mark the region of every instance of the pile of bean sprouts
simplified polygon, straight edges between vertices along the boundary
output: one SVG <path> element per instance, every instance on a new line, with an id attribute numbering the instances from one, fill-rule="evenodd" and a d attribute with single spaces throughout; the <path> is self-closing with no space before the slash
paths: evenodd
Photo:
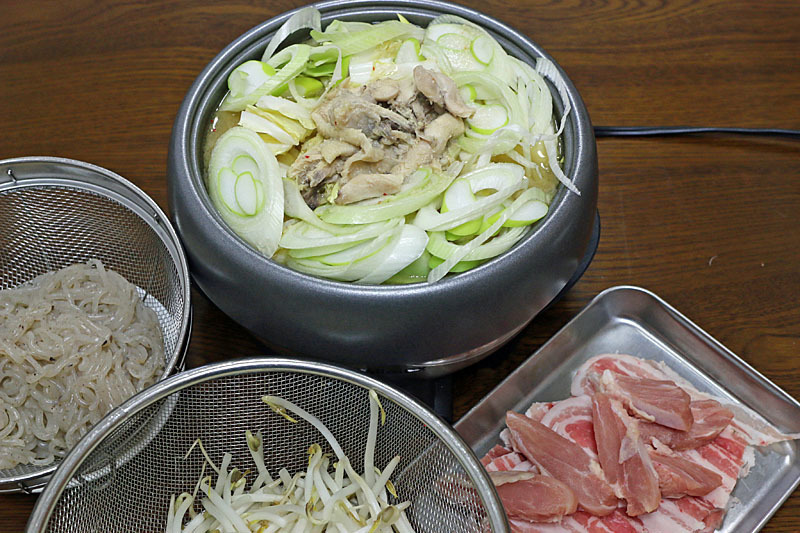
<path id="1" fill-rule="evenodd" d="M 155 381 L 163 370 L 165 357 L 162 337 L 156 312 L 144 305 L 135 286 L 96 259 L 39 276 L 23 286 L 0 291 L 0 469 L 10 469 L 20 465 L 46 465 L 63 455 L 96 423 L 113 408 Z"/>
<path id="2" fill-rule="evenodd" d="M 262 397 L 265 403 L 292 423 L 300 423 L 288 411 L 311 424 L 325 437 L 335 457 L 325 454 L 319 444 L 312 444 L 308 450 L 308 465 L 306 470 L 292 474 L 284 467 L 274 479 L 265 466 L 263 442 L 260 433 L 245 432 L 248 448 L 257 469 L 256 477 L 247 489 L 247 474 L 231 466 L 231 453 L 225 453 L 219 467 L 215 466 L 198 439 L 186 455 L 198 447 L 205 458 L 199 481 L 191 494 L 187 492 L 171 496 L 166 533 L 277 533 L 414 533 L 405 513 L 411 502 L 390 503 L 389 493 L 397 500 L 397 492 L 389 479 L 400 461 L 400 456 L 395 456 L 381 471 L 373 464 L 379 417 L 385 422 L 385 415 L 375 391 L 369 390 L 370 420 L 364 455 L 364 473 L 357 473 L 333 435 L 319 419 L 287 400 L 272 396 Z M 216 483 L 212 484 L 212 475 L 204 476 L 207 464 L 217 473 Z M 203 512 L 197 512 L 194 505 L 199 497 Z"/>

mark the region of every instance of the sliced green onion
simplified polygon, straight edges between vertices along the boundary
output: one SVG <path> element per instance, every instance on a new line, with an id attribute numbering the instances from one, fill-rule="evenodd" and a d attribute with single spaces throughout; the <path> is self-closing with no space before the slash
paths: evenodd
<path id="1" fill-rule="evenodd" d="M 470 42 L 468 38 L 461 34 L 457 33 L 445 33 L 437 38 L 436 43 L 443 47 L 452 50 L 465 50 L 470 46 Z"/>
<path id="2" fill-rule="evenodd" d="M 419 40 L 415 38 L 408 38 L 400 46 L 395 57 L 395 63 L 418 63 L 424 60 L 423 56 L 421 54 L 421 45 Z"/>
<path id="3" fill-rule="evenodd" d="M 218 139 L 210 157 L 209 174 L 214 177 L 209 184 L 209 194 L 220 215 L 233 231 L 250 244 L 269 257 L 276 251 L 282 229 L 284 196 L 279 167 L 275 157 L 256 133 L 239 126 L 230 129 Z"/>
<path id="4" fill-rule="evenodd" d="M 494 55 L 495 49 L 495 42 L 489 37 L 485 35 L 481 35 L 472 40 L 470 47 L 473 57 L 479 62 L 484 65 L 489 65 Z"/>
<path id="5" fill-rule="evenodd" d="M 386 41 L 405 36 L 421 37 L 423 33 L 422 29 L 414 25 L 391 20 L 375 24 L 358 31 L 338 31 L 332 24 L 323 32 L 312 30 L 311 37 L 318 42 L 329 42 L 339 47 L 344 55 L 355 54 L 369 50 Z"/>
<path id="6" fill-rule="evenodd" d="M 412 176 L 408 179 L 416 179 L 423 176 L 418 185 L 412 188 L 381 198 L 377 203 L 369 204 L 334 205 L 325 205 L 318 208 L 315 212 L 318 217 L 324 221 L 339 224 L 364 224 L 379 221 L 410 214 L 427 204 L 444 191 L 454 178 L 447 173 L 439 172 L 427 168 L 417 171 L 417 177 Z"/>
<path id="7" fill-rule="evenodd" d="M 232 95 L 243 95 L 251 93 L 260 87 L 276 74 L 276 70 L 270 65 L 261 61 L 254 60 L 250 60 L 238 66 L 231 74 L 228 79 L 228 87 Z"/>
<path id="8" fill-rule="evenodd" d="M 471 129 L 481 134 L 488 135 L 509 124 L 509 115 L 507 109 L 503 106 L 499 104 L 491 104 L 487 105 L 478 105 L 473 115 L 466 120 Z"/>
<path id="9" fill-rule="evenodd" d="M 266 78 L 259 84 L 249 82 L 243 85 L 235 80 L 233 85 L 243 90 L 237 92 L 231 91 L 225 98 L 220 107 L 221 111 L 240 111 L 249 105 L 256 103 L 263 95 L 283 92 L 287 83 L 303 71 L 310 55 L 311 47 L 303 44 L 297 44 L 285 48 L 267 61 L 268 65 L 276 70 L 275 74 Z"/>
<path id="10" fill-rule="evenodd" d="M 454 273 L 461 273 L 472 269 L 483 263 L 484 261 L 475 260 L 471 261 L 463 260 L 456 263 L 450 268 L 449 272 Z M 429 262 L 429 268 L 434 269 L 446 261 L 441 258 L 431 255 Z"/>

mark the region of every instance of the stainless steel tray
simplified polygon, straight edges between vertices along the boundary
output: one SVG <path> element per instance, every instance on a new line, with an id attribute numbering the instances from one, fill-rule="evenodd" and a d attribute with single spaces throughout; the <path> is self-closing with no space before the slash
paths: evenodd
<path id="1" fill-rule="evenodd" d="M 454 426 L 479 457 L 496 444 L 508 410 L 523 411 L 533 402 L 562 399 L 569 396 L 572 372 L 590 357 L 603 353 L 625 353 L 644 358 L 663 361 L 700 390 L 749 407 L 780 430 L 790 433 L 800 433 L 800 404 L 786 393 L 652 292 L 631 285 L 607 289 L 594 298 L 583 310 L 464 416 Z M 800 457 L 797 440 L 756 449 L 756 461 L 748 476 L 739 480 L 733 492 L 732 502 L 720 529 L 720 533 L 753 532 L 760 530 L 800 482 Z"/>

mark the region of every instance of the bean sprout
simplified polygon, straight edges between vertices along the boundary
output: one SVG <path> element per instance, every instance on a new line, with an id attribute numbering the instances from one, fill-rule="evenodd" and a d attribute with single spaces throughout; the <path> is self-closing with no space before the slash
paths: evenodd
<path id="1" fill-rule="evenodd" d="M 197 448 L 204 458 L 200 478 L 191 494 L 187 492 L 171 496 L 165 533 L 415 533 L 405 513 L 411 502 L 390 503 L 387 492 L 397 499 L 397 492 L 389 479 L 401 460 L 400 456 L 393 457 L 382 471 L 374 465 L 378 426 L 385 423 L 385 413 L 375 391 L 369 390 L 370 417 L 364 457 L 364 473 L 357 473 L 334 436 L 319 419 L 287 400 L 272 396 L 264 396 L 263 401 L 274 411 L 293 423 L 301 423 L 289 412 L 313 426 L 323 435 L 336 457 L 334 462 L 318 443 L 309 447 L 307 468 L 293 475 L 283 467 L 273 479 L 265 465 L 262 433 L 244 432 L 248 448 L 256 467 L 255 477 L 247 490 L 248 473 L 231 466 L 232 455 L 225 452 L 219 466 L 215 466 L 199 438 L 189 449 L 186 458 Z M 212 475 L 204 476 L 207 464 L 217 475 L 216 483 L 212 483 Z M 197 503 L 204 509 L 200 514 L 194 509 Z"/>

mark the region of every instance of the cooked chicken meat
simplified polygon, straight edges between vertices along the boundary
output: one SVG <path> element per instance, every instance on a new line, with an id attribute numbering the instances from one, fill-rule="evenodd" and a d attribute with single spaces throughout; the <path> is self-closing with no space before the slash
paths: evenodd
<path id="1" fill-rule="evenodd" d="M 422 166 L 428 165 L 439 168 L 449 163 L 446 149 L 449 141 L 465 132 L 462 117 L 470 116 L 473 110 L 463 102 L 452 80 L 443 74 L 416 67 L 413 80 L 380 79 L 360 87 L 347 87 L 347 80 L 328 93 L 311 115 L 317 127 L 317 135 L 303 144 L 301 152 L 289 170 L 288 176 L 296 180 L 306 202 L 312 208 L 332 200 L 339 204 L 347 204 L 398 192 L 408 176 Z"/>
<path id="2" fill-rule="evenodd" d="M 452 114 L 459 117 L 466 118 L 472 115 L 474 110 L 465 104 L 459 93 L 454 81 L 443 73 L 426 69 L 421 66 L 416 66 L 413 72 L 415 84 L 419 91 L 425 95 L 431 102 L 446 107 L 447 111 Z"/>

